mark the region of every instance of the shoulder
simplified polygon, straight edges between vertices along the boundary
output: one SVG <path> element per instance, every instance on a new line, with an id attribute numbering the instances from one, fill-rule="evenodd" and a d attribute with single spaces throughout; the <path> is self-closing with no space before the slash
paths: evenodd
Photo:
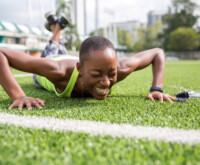
<path id="1" fill-rule="evenodd" d="M 73 74 L 73 72 L 76 66 L 76 63 L 79 61 L 71 60 L 61 60 L 57 62 L 59 63 L 59 67 L 60 68 L 58 72 L 57 73 L 57 77 L 50 80 L 55 86 L 58 90 L 63 92 L 66 88 L 66 87 L 68 84 Z"/>
<path id="2" fill-rule="evenodd" d="M 78 62 L 77 60 L 65 59 L 57 61 L 58 65 L 58 67 L 56 71 L 57 78 L 58 80 L 61 79 L 65 79 L 69 80 L 72 74 L 75 67 L 76 67 L 76 63 Z"/>
<path id="3" fill-rule="evenodd" d="M 130 57 L 132 58 L 127 58 L 123 59 L 118 62 L 117 70 L 117 74 L 118 78 L 117 81 L 120 81 L 124 79 L 125 78 L 134 71 L 136 70 L 138 63 L 138 59 L 134 57 Z"/>

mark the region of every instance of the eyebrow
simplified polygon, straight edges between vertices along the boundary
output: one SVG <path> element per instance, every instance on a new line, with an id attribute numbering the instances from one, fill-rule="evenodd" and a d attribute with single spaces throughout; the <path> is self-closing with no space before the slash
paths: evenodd
<path id="1" fill-rule="evenodd" d="M 97 69 L 92 69 L 91 71 L 101 72 L 101 70 Z M 113 68 L 108 71 L 111 72 L 117 70 L 117 68 Z"/>

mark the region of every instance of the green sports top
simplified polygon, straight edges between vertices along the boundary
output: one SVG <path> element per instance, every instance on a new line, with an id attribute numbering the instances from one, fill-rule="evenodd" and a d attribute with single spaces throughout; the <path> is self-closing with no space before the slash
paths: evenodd
<path id="1" fill-rule="evenodd" d="M 76 82 L 79 75 L 79 73 L 77 69 L 75 68 L 77 67 L 75 67 L 71 76 L 68 84 L 65 89 L 62 93 L 58 93 L 53 83 L 51 82 L 46 78 L 42 76 L 37 75 L 37 77 L 39 84 L 47 90 L 53 92 L 55 92 L 56 95 L 60 97 L 71 97 L 71 94 Z M 71 59 L 71 57 L 65 56 L 60 56 L 55 58 L 51 59 L 56 61 L 63 59 Z M 112 92 L 112 87 L 109 92 L 109 96 Z"/>
<path id="2" fill-rule="evenodd" d="M 75 68 L 77 67 L 75 67 L 73 72 L 71 76 L 68 84 L 65 89 L 62 93 L 58 93 L 58 92 L 55 87 L 54 84 L 45 77 L 37 75 L 37 77 L 39 84 L 47 90 L 51 92 L 55 92 L 56 95 L 60 97 L 71 97 L 72 90 L 74 89 L 74 85 L 75 85 L 79 74 L 78 70 Z M 56 61 L 61 59 L 65 59 L 67 57 L 56 57 L 58 58 L 54 58 L 52 59 Z"/>
<path id="3" fill-rule="evenodd" d="M 38 80 L 39 84 L 47 90 L 53 92 L 55 92 L 57 96 L 62 97 L 71 97 L 71 94 L 77 80 L 79 73 L 76 68 L 75 66 L 75 69 L 74 69 L 69 81 L 69 82 L 65 89 L 62 93 L 58 93 L 53 83 L 51 82 L 46 78 L 42 76 L 37 75 Z"/>

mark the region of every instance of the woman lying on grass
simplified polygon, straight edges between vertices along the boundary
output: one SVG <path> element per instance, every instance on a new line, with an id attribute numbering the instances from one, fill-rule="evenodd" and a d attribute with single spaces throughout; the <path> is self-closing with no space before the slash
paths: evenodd
<path id="1" fill-rule="evenodd" d="M 112 86 L 116 83 L 124 79 L 133 72 L 144 68 L 151 64 L 152 64 L 153 78 L 152 86 L 148 95 L 147 98 L 151 100 L 157 99 L 162 102 L 165 100 L 171 102 L 177 100 L 173 97 L 163 93 L 162 89 L 164 76 L 165 62 L 165 58 L 164 53 L 161 49 L 157 48 L 141 52 L 132 57 L 126 58 L 118 62 L 115 50 L 111 42 L 107 38 L 96 36 L 90 37 L 83 42 L 80 49 L 79 60 L 70 59 L 70 56 L 66 55 L 66 51 L 62 44 L 60 44 L 60 34 L 62 29 L 64 28 L 60 22 L 62 22 L 64 18 L 59 18 L 55 24 L 50 24 L 49 29 L 53 30 L 53 35 L 44 52 L 42 57 L 46 56 L 48 58 L 35 58 L 20 52 L 0 48 L 0 83 L 13 102 L 9 109 L 16 107 L 21 110 L 25 105 L 29 111 L 34 106 L 39 108 L 46 103 L 38 98 L 27 97 L 15 79 L 10 69 L 9 65 L 12 67 L 22 71 L 33 73 L 38 75 L 34 75 L 34 84 L 39 87 L 55 92 L 59 97 L 93 97 L 99 100 L 103 100 L 107 97 Z M 51 58 L 57 59 L 55 60 L 49 59 Z"/>

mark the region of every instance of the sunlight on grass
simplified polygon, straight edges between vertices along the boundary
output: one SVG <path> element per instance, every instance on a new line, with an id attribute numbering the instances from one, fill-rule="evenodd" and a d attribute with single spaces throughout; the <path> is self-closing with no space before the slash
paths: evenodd
<path id="1" fill-rule="evenodd" d="M 200 161 L 200 145 L 189 146 L 171 143 L 143 140 L 137 140 L 133 138 L 127 139 L 96 136 L 92 136 L 85 134 L 68 132 L 66 133 L 51 131 L 30 129 L 4 125 L 0 125 L 0 164 L 94 164 L 173 164 L 198 164 Z M 0 112 L 10 113 L 20 115 L 51 116 L 58 118 L 69 118 L 73 119 L 97 121 L 116 123 L 128 123 L 133 125 L 154 126 L 168 127 L 188 129 L 200 129 L 200 99 L 191 99 L 187 102 L 182 103 L 178 102 L 172 104 L 168 102 L 161 103 L 157 101 L 151 102 L 145 98 L 151 86 L 152 78 L 151 66 L 141 71 L 134 72 L 125 80 L 115 85 L 112 90 L 112 94 L 103 101 L 99 101 L 92 98 L 58 98 L 55 94 L 34 87 L 31 77 L 16 78 L 25 92 L 28 96 L 37 97 L 45 100 L 46 104 L 41 111 L 34 107 L 32 112 L 25 109 L 21 112 L 16 109 L 9 111 L 7 109 L 12 102 L 0 86 Z M 200 78 L 199 74 L 200 66 L 200 61 L 184 61 L 179 62 L 166 62 L 164 92 L 174 96 L 174 93 L 182 91 L 183 88 L 200 92 Z M 14 74 L 21 74 L 23 73 L 13 70 Z"/>

